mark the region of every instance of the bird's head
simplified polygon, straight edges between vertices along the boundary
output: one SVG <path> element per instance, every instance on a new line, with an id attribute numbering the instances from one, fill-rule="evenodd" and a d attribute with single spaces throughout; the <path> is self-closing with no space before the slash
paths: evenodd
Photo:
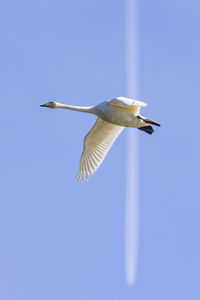
<path id="1" fill-rule="evenodd" d="M 58 104 L 57 106 L 57 102 L 53 101 L 51 101 L 45 104 L 39 106 L 41 107 L 45 107 L 52 108 L 57 108 Z"/>

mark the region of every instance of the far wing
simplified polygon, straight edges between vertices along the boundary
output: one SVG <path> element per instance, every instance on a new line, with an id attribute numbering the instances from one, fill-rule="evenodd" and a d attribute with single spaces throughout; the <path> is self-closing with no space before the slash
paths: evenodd
<path id="1" fill-rule="evenodd" d="M 85 178 L 89 179 L 98 168 L 103 161 L 106 155 L 114 142 L 124 128 L 124 127 L 112 124 L 108 122 L 101 120 L 103 119 L 98 118 L 95 124 L 88 134 L 85 136 L 84 143 L 84 148 L 81 157 L 77 177 L 79 179 L 85 180 Z"/>
<path id="2" fill-rule="evenodd" d="M 118 107 L 127 109 L 133 111 L 135 113 L 139 113 L 139 111 L 141 107 L 146 107 L 147 105 L 147 104 L 141 101 L 136 100 L 123 97 L 118 97 L 108 102 L 109 105 Z"/>

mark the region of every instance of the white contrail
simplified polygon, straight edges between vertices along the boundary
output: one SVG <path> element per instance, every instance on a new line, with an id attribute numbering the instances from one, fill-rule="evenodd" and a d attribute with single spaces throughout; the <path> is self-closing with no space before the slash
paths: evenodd
<path id="1" fill-rule="evenodd" d="M 132 129 L 128 130 L 128 137 L 127 181 L 126 205 L 125 216 L 125 264 L 126 278 L 127 284 L 132 285 L 135 283 L 136 279 L 137 264 L 138 254 L 138 139 L 136 130 Z M 137 99 L 138 95 L 138 47 L 137 24 L 137 0 L 126 0 L 126 61 L 127 83 L 127 96 L 130 98 Z"/>

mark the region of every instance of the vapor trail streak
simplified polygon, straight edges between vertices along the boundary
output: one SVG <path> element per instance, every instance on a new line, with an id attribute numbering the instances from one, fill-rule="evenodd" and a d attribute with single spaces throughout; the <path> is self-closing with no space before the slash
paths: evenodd
<path id="1" fill-rule="evenodd" d="M 128 129 L 128 137 L 127 170 L 127 188 L 126 193 L 125 226 L 125 264 L 126 278 L 127 284 L 132 285 L 135 283 L 136 279 L 138 252 L 138 181 L 138 139 L 136 130 L 132 129 Z M 127 95 L 129 98 L 138 99 L 138 48 L 137 23 L 137 0 L 126 0 L 126 61 L 127 83 Z"/>

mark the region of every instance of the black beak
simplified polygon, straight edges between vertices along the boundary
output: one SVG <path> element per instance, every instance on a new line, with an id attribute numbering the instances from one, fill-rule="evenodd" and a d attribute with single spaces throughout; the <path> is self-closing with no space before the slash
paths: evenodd
<path id="1" fill-rule="evenodd" d="M 44 104 L 42 105 L 39 106 L 41 107 L 46 107 L 46 105 Z"/>

